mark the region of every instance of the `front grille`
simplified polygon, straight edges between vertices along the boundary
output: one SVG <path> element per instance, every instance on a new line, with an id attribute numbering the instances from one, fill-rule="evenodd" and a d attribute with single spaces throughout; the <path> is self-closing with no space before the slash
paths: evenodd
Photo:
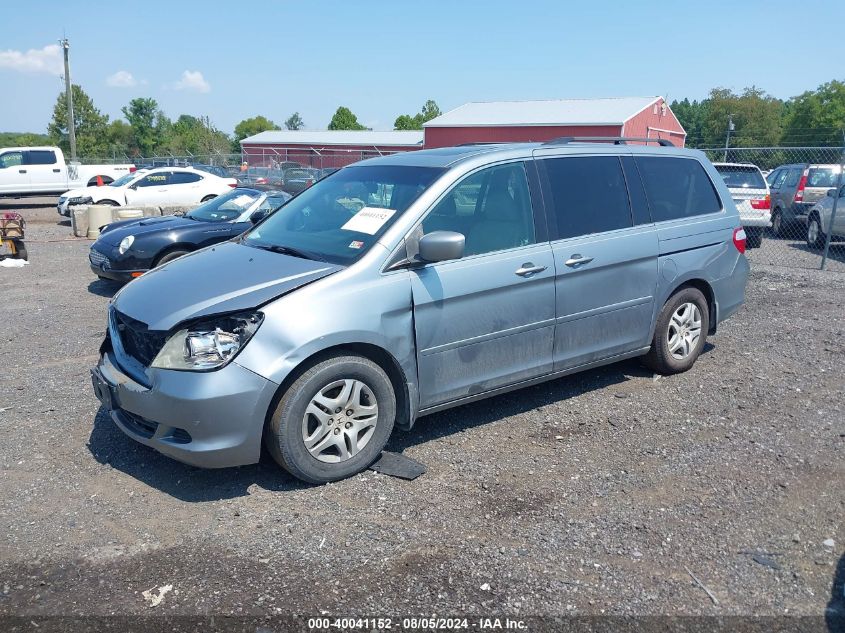
<path id="1" fill-rule="evenodd" d="M 89 260 L 93 265 L 104 268 L 108 268 L 110 263 L 108 257 L 102 253 L 92 248 L 91 248 L 89 252 Z"/>
<path id="2" fill-rule="evenodd" d="M 146 324 L 121 313 L 113 308 L 112 315 L 124 352 L 138 361 L 147 368 L 166 342 L 166 332 L 161 331 L 149 330 Z"/>

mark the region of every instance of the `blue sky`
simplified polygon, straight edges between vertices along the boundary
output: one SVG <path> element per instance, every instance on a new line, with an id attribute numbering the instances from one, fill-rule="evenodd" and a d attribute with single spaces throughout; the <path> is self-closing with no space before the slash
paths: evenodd
<path id="1" fill-rule="evenodd" d="M 845 19 L 845 2 L 743 1 L 569 1 L 429 0 L 425 2 L 360 0 L 325 0 L 210 2 L 144 0 L 136 3 L 36 0 L 4 3 L 0 25 L 0 131 L 45 131 L 61 81 L 59 49 L 50 47 L 65 33 L 71 42 L 71 75 L 92 97 L 97 107 L 115 119 L 131 97 L 151 96 L 172 119 L 183 113 L 206 116 L 228 133 L 240 119 L 262 113 L 280 124 L 294 111 L 300 112 L 308 128 L 325 128 L 337 105 L 347 105 L 369 128 L 390 130 L 397 114 L 417 112 L 428 97 L 435 99 L 444 111 L 473 100 L 662 95 L 670 98 L 702 98 L 715 85 L 739 90 L 752 83 L 783 99 L 833 79 L 844 79 L 841 32 L 835 29 Z"/>

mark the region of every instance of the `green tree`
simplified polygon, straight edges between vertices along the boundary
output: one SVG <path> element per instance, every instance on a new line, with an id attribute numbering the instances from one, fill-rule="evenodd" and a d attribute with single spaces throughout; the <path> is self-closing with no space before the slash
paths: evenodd
<path id="1" fill-rule="evenodd" d="M 359 123 L 356 115 L 352 113 L 350 109 L 344 106 L 337 107 L 337 109 L 328 126 L 328 130 L 365 130 L 370 129 Z"/>
<path id="2" fill-rule="evenodd" d="M 43 134 L 33 133 L 0 132 L 0 147 L 21 147 L 43 145 L 47 145 L 54 141 L 48 136 Z"/>
<path id="3" fill-rule="evenodd" d="M 94 105 L 91 99 L 80 86 L 74 84 L 72 88 L 73 110 L 77 150 L 78 157 L 100 157 L 106 154 L 108 146 L 108 141 L 106 133 L 109 119 L 108 115 L 103 115 Z M 67 125 L 67 104 L 65 92 L 61 91 L 58 96 L 54 107 L 52 119 L 48 126 L 48 133 L 53 142 L 68 153 L 69 145 Z"/>
<path id="4" fill-rule="evenodd" d="M 142 156 L 153 156 L 156 150 L 162 141 L 161 135 L 166 127 L 165 120 L 155 99 L 149 98 L 135 98 L 126 106 L 121 109 L 132 129 L 132 149 L 138 152 Z"/>
<path id="5" fill-rule="evenodd" d="M 819 86 L 815 91 L 807 91 L 789 101 L 785 109 L 785 122 L 783 140 L 785 144 L 816 146 L 842 145 L 845 131 L 845 82 L 834 80 Z"/>
<path id="6" fill-rule="evenodd" d="M 413 116 L 405 114 L 398 116 L 394 123 L 394 129 L 399 130 L 419 130 L 423 129 L 423 124 L 441 115 L 441 111 L 438 105 L 432 100 L 427 100 L 419 114 Z"/>
<path id="7" fill-rule="evenodd" d="M 107 155 L 109 156 L 118 157 L 130 154 L 133 141 L 133 131 L 130 125 L 121 119 L 115 119 L 109 125 L 107 131 L 108 144 Z"/>
<path id="8" fill-rule="evenodd" d="M 284 123 L 287 130 L 301 130 L 304 126 L 304 122 L 302 118 L 298 112 L 294 112 Z"/>
<path id="9" fill-rule="evenodd" d="M 697 147 L 702 146 L 704 121 L 707 115 L 707 110 L 709 102 L 705 100 L 701 101 L 694 100 L 690 101 L 686 98 L 681 101 L 674 100 L 670 106 L 672 111 L 676 116 L 687 133 L 686 144 L 691 147 Z"/>
<path id="10" fill-rule="evenodd" d="M 238 123 L 234 129 L 234 140 L 237 145 L 243 139 L 261 132 L 271 130 L 278 130 L 281 128 L 272 121 L 262 115 L 258 115 L 251 118 L 245 119 Z"/>
<path id="11" fill-rule="evenodd" d="M 716 147 L 724 145 L 726 139 L 729 119 L 733 119 L 734 129 L 731 133 L 730 147 L 748 147 L 773 146 L 778 144 L 781 138 L 783 101 L 773 97 L 755 86 L 747 87 L 739 96 L 727 88 L 715 88 L 711 90 L 707 102 L 707 109 L 703 125 L 703 141 L 706 147 Z"/>

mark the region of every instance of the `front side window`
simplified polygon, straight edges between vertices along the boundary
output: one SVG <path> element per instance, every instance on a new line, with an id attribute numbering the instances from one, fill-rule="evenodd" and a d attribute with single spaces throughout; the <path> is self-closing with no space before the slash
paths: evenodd
<path id="1" fill-rule="evenodd" d="M 161 173 L 150 174 L 141 179 L 137 184 L 138 187 L 146 187 L 163 186 L 168 184 L 168 176 L 171 172 L 159 172 Z"/>
<path id="2" fill-rule="evenodd" d="M 652 216 L 655 222 L 684 218 L 721 211 L 721 203 L 711 181 L 701 164 L 697 160 L 690 158 L 645 156 L 636 156 L 635 160 L 641 175 Z"/>
<path id="3" fill-rule="evenodd" d="M 22 165 L 23 159 L 22 152 L 6 152 L 0 156 L 0 168 L 5 168 Z"/>
<path id="4" fill-rule="evenodd" d="M 781 188 L 788 174 L 789 170 L 781 170 L 775 173 L 777 174 L 772 183 L 771 188 L 776 190 Z"/>
<path id="5" fill-rule="evenodd" d="M 627 190 L 619 157 L 613 156 L 593 156 L 589 157 L 566 157 L 545 159 L 538 162 L 545 176 L 551 196 L 552 223 L 557 225 L 556 238 L 562 239 L 632 227 L 633 223 Z"/>
<path id="6" fill-rule="evenodd" d="M 467 177 L 459 183 L 438 202 L 421 224 L 424 233 L 442 230 L 458 232 L 466 237 L 464 256 L 481 254 L 508 249 L 535 243 L 535 237 L 533 216 L 524 164 L 519 162 L 483 169 Z"/>
<path id="7" fill-rule="evenodd" d="M 248 246 L 346 265 L 361 257 L 405 211 L 444 171 L 440 168 L 388 165 L 363 165 L 344 169 L 320 181 L 289 201 L 265 221 L 244 235 L 242 243 Z"/>

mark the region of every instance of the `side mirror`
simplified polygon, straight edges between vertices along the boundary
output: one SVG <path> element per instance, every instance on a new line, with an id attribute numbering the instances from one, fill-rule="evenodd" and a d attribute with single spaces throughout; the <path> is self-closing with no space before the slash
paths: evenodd
<path id="1" fill-rule="evenodd" d="M 134 183 L 128 187 L 129 189 L 133 190 L 137 190 L 138 186 L 138 183 Z"/>
<path id="2" fill-rule="evenodd" d="M 256 224 L 264 219 L 269 213 L 269 209 L 260 209 L 255 211 L 249 216 L 249 220 L 252 224 Z"/>
<path id="3" fill-rule="evenodd" d="M 428 262 L 438 262 L 459 259 L 463 257 L 465 244 L 465 237 L 463 234 L 451 231 L 435 231 L 424 235 L 420 239 L 418 245 L 418 255 L 421 260 Z"/>
<path id="4" fill-rule="evenodd" d="M 830 189 L 829 188 L 826 192 L 826 196 L 829 197 L 833 198 L 836 197 L 836 189 L 834 188 Z"/>

